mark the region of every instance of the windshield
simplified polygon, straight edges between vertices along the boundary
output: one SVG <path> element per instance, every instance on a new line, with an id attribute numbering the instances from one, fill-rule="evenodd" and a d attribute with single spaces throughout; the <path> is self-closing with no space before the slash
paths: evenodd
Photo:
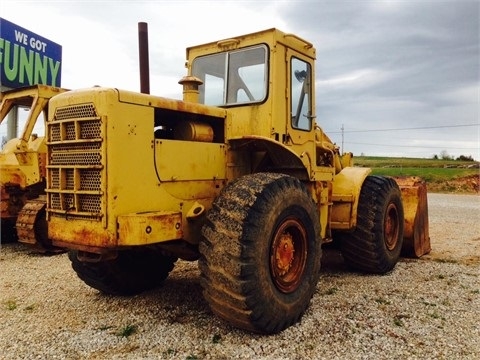
<path id="1" fill-rule="evenodd" d="M 265 45 L 248 48 L 222 53 L 204 56 L 195 59 L 192 65 L 192 75 L 202 80 L 204 84 L 199 87 L 200 96 L 199 99 L 200 103 L 219 106 L 226 105 L 232 105 L 256 102 L 261 102 L 266 98 L 267 90 L 267 49 Z"/>

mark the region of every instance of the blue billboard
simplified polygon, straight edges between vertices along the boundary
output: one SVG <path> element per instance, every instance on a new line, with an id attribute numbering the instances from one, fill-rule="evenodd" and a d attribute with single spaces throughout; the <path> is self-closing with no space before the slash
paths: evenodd
<path id="1" fill-rule="evenodd" d="M 45 38 L 4 19 L 0 17 L 0 84 L 2 87 L 13 88 L 38 84 L 51 85 L 61 87 L 61 75 L 62 47 L 59 45 Z"/>

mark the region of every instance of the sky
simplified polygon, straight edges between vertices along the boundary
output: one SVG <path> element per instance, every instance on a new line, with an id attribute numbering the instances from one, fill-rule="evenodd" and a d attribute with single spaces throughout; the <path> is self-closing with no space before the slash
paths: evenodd
<path id="1" fill-rule="evenodd" d="M 166 1 L 78 0 L 46 1 L 0 0 L 0 17 L 62 45 L 62 87 L 73 89 L 99 85 L 139 91 L 138 50 L 138 22 L 146 22 L 148 26 L 150 61 L 150 94 L 181 100 L 183 91 L 177 81 L 185 75 L 185 48 L 191 46 L 275 27 L 285 32 L 293 33 L 313 43 L 317 51 L 316 70 L 316 88 L 317 122 L 341 148 L 342 152 L 352 152 L 356 155 L 430 158 L 445 155 L 455 158 L 462 155 L 480 159 L 480 1 L 446 0 L 272 0 L 203 1 L 185 0 Z"/>

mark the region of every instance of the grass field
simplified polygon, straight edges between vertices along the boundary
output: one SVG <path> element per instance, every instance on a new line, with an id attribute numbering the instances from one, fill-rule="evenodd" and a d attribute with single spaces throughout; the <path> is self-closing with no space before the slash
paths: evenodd
<path id="1" fill-rule="evenodd" d="M 354 157 L 354 166 L 368 167 L 372 168 L 372 174 L 376 175 L 397 176 L 418 176 L 422 178 L 426 181 L 429 188 L 435 191 L 448 192 L 478 192 L 478 187 L 480 180 L 480 175 L 479 162 L 450 160 L 410 158 L 369 157 L 368 157 L 358 157 Z"/>

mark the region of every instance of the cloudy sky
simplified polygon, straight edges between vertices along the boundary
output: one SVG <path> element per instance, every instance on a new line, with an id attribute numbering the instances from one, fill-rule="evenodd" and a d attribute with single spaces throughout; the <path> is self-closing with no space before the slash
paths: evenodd
<path id="1" fill-rule="evenodd" d="M 141 1 L 108 1 L 80 0 L 46 1 L 0 0 L 0 17 L 10 21 L 61 45 L 63 49 L 62 87 L 79 88 L 96 85 L 109 86 L 138 91 L 138 22 L 148 22 L 150 57 L 150 89 L 152 94 L 181 99 L 181 88 L 177 82 L 186 72 L 184 67 L 186 47 L 273 27 L 296 34 L 314 44 L 317 50 L 317 120 L 335 142 L 356 155 L 422 157 L 430 158 L 435 154 L 445 153 L 454 157 L 465 155 L 480 160 L 480 130 L 479 126 L 480 90 L 480 1 L 444 0 L 305 0 L 203 1 L 199 0 Z"/>

